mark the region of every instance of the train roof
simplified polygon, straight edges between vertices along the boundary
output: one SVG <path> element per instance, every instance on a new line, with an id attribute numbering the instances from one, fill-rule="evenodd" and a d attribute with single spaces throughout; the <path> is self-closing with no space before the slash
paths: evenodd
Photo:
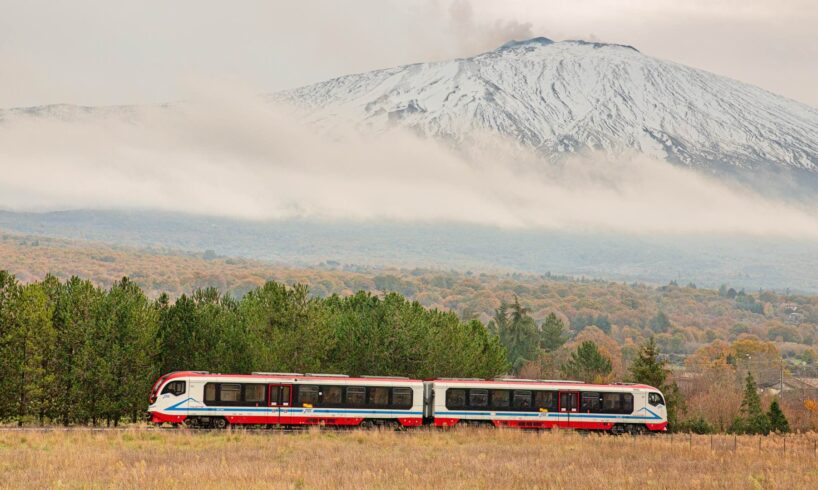
<path id="1" fill-rule="evenodd" d="M 515 385 L 546 386 L 558 388 L 574 388 L 586 390 L 590 389 L 613 388 L 621 389 L 626 388 L 650 390 L 659 390 L 652 386 L 644 384 L 628 383 L 593 384 L 579 381 L 561 380 L 541 380 L 510 378 L 484 379 L 474 378 L 431 378 L 424 381 L 457 384 L 479 385 L 483 384 L 490 385 Z"/>
<path id="2" fill-rule="evenodd" d="M 203 371 L 179 371 L 163 375 L 156 383 L 178 378 L 199 377 L 223 377 L 257 379 L 268 379 L 300 381 L 329 381 L 386 382 L 402 382 L 411 383 L 434 382 L 452 384 L 481 385 L 508 385 L 545 386 L 560 389 L 570 388 L 584 391 L 596 389 L 628 389 L 659 390 L 652 386 L 643 384 L 627 383 L 594 384 L 568 380 L 541 380 L 510 378 L 483 379 L 479 378 L 431 378 L 422 380 L 395 376 L 373 376 L 365 375 L 357 377 L 351 377 L 342 374 L 308 373 L 256 372 L 248 374 L 214 373 Z"/>
<path id="3" fill-rule="evenodd" d="M 421 383 L 422 380 L 405 377 L 389 376 L 375 376 L 365 375 L 357 377 L 350 377 L 346 375 L 338 374 L 310 373 L 289 373 L 267 372 L 256 372 L 248 374 L 216 373 L 211 373 L 204 371 L 179 371 L 163 375 L 161 379 L 165 381 L 178 378 L 197 377 L 224 377 L 257 379 L 261 378 L 266 379 L 295 380 L 322 380 L 345 381 L 374 382 L 384 381 L 395 382 L 408 382 Z"/>

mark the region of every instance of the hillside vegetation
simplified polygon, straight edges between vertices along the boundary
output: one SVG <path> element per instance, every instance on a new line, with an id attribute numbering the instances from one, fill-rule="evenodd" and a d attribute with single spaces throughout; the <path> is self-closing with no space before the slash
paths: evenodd
<path id="1" fill-rule="evenodd" d="M 171 298 L 203 288 L 214 287 L 237 298 L 269 281 L 307 285 L 312 297 L 324 297 L 334 294 L 346 296 L 362 291 L 378 294 L 392 290 L 429 308 L 453 312 L 465 319 L 476 318 L 487 324 L 503 302 L 512 303 L 515 296 L 537 322 L 542 321 L 552 312 L 575 332 L 594 325 L 619 345 L 634 346 L 653 334 L 663 351 L 681 364 L 681 358 L 718 339 L 730 342 L 747 335 L 774 342 L 778 350 L 795 365 L 806 365 L 815 361 L 815 343 L 818 338 L 818 297 L 769 291 L 737 291 L 726 284 L 721 290 L 701 289 L 692 284 L 649 285 L 633 283 L 629 284 L 547 275 L 455 272 L 447 270 L 371 268 L 328 262 L 314 268 L 297 268 L 249 260 L 217 256 L 213 253 L 193 254 L 165 250 L 137 249 L 6 233 L 0 235 L 0 267 L 14 274 L 22 283 L 40 280 L 48 273 L 64 280 L 74 275 L 89 279 L 95 285 L 109 287 L 125 276 L 141 287 L 150 299 L 166 292 Z"/>

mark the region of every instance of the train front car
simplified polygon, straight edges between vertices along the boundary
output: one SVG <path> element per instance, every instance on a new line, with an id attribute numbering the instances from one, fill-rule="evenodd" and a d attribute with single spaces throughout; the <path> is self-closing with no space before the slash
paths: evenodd
<path id="1" fill-rule="evenodd" d="M 593 385 L 579 382 L 506 379 L 487 380 L 465 379 L 438 379 L 425 382 L 426 418 L 437 426 L 470 425 L 492 425 L 498 427 L 539 428 L 565 428 L 609 431 L 615 433 L 638 433 L 646 431 L 664 431 L 667 427 L 667 415 L 664 397 L 657 389 L 647 385 L 627 384 Z"/>
<path id="2" fill-rule="evenodd" d="M 154 385 L 149 411 L 153 422 L 183 424 L 199 427 L 222 428 L 232 425 L 291 426 L 299 425 L 409 427 L 423 425 L 423 381 L 391 377 L 369 377 L 351 378 L 344 375 L 281 373 L 254 373 L 250 375 L 188 373 L 167 374 Z"/>

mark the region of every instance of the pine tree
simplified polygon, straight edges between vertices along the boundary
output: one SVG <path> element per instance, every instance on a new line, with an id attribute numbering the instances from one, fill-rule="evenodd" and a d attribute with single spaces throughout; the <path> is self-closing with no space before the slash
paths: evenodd
<path id="1" fill-rule="evenodd" d="M 540 338 L 540 333 L 534 320 L 529 316 L 527 308 L 523 307 L 515 296 L 515 302 L 509 305 L 504 302 L 495 312 L 495 318 L 489 323 L 489 330 L 498 336 L 508 355 L 508 361 L 514 372 L 518 372 L 525 363 L 537 357 Z"/>
<path id="2" fill-rule="evenodd" d="M 680 390 L 675 382 L 667 383 L 669 372 L 666 366 L 666 361 L 660 358 L 660 350 L 656 344 L 654 338 L 650 337 L 640 348 L 636 358 L 630 368 L 631 381 L 649 385 L 658 389 L 664 394 L 669 424 L 672 427 L 677 424 L 679 412 L 684 409 L 684 402 Z"/>
<path id="3" fill-rule="evenodd" d="M 661 333 L 666 332 L 671 329 L 672 325 L 669 319 L 664 312 L 660 311 L 650 320 L 650 327 L 653 331 L 657 333 Z"/>
<path id="4" fill-rule="evenodd" d="M 748 372 L 745 384 L 744 397 L 740 409 L 739 414 L 735 419 L 729 431 L 735 433 L 754 434 L 768 434 L 770 430 L 770 422 L 767 416 L 761 409 L 761 403 L 756 383 L 751 372 Z"/>
<path id="5" fill-rule="evenodd" d="M 561 369 L 564 376 L 573 379 L 580 380 L 586 382 L 598 382 L 602 381 L 611 373 L 612 369 L 611 361 L 602 354 L 595 343 L 591 341 L 585 341 L 577 348 L 576 352 L 571 354 L 571 359 L 564 364 Z"/>
<path id="6" fill-rule="evenodd" d="M 790 429 L 788 421 L 786 417 L 781 409 L 777 399 L 773 399 L 770 405 L 767 415 L 769 422 L 771 431 L 781 433 L 788 433 Z"/>
<path id="7" fill-rule="evenodd" d="M 16 399 L 15 415 L 20 426 L 27 419 L 36 417 L 42 423 L 49 406 L 49 388 L 53 383 L 53 378 L 48 365 L 53 356 L 54 332 L 51 321 L 52 311 L 47 297 L 41 285 L 35 283 L 21 287 L 12 306 L 16 313 L 8 326 L 4 341 L 3 363 L 8 365 L 12 391 Z"/>
<path id="8" fill-rule="evenodd" d="M 661 390 L 665 384 L 668 373 L 664 361 L 659 359 L 660 351 L 655 342 L 655 338 L 651 336 L 640 348 L 636 358 L 630 367 L 631 377 L 634 382 L 646 384 L 657 388 Z"/>
<path id="9" fill-rule="evenodd" d="M 567 340 L 565 329 L 563 322 L 552 312 L 546 318 L 542 325 L 540 335 L 541 340 L 540 344 L 543 349 L 548 352 L 552 352 L 560 348 Z"/>

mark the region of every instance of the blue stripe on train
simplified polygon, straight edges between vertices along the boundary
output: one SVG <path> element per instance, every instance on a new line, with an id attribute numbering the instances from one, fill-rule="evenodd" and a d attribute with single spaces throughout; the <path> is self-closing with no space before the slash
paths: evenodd
<path id="1" fill-rule="evenodd" d="M 279 410 L 283 413 L 302 413 L 309 410 L 314 414 L 364 414 L 403 415 L 422 415 L 422 411 L 410 411 L 390 409 L 378 410 L 352 409 L 338 409 L 318 408 L 312 409 L 296 407 L 281 408 L 277 407 L 184 407 L 180 406 L 191 400 L 197 402 L 193 399 L 189 398 L 160 411 L 186 411 L 209 412 L 219 411 L 226 412 L 247 412 L 272 413 Z"/>
<path id="2" fill-rule="evenodd" d="M 493 416 L 506 417 L 537 417 L 556 418 L 560 417 L 569 418 L 582 418 L 605 419 L 630 420 L 634 419 L 649 420 L 662 420 L 662 417 L 646 408 L 642 408 L 640 411 L 645 410 L 651 415 L 629 415 L 573 413 L 553 412 L 545 412 L 541 413 L 533 412 L 494 412 Z M 434 415 L 443 416 L 449 415 L 466 416 L 480 416 L 491 417 L 493 412 L 467 411 L 438 411 Z"/>

